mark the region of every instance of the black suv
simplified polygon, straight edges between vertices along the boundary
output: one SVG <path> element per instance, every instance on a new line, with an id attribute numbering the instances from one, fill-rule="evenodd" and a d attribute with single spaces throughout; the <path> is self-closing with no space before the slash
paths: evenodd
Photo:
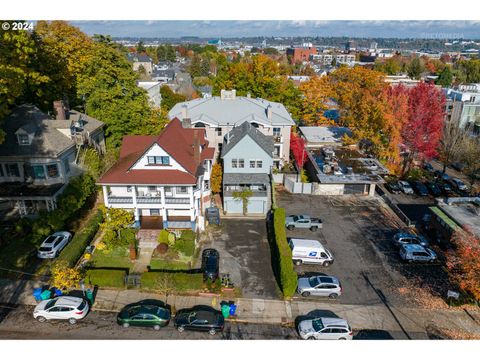
<path id="1" fill-rule="evenodd" d="M 210 279 L 213 283 L 219 276 L 219 254 L 217 250 L 213 249 L 205 249 L 202 253 L 202 264 L 201 268 L 203 275 L 204 281 Z"/>

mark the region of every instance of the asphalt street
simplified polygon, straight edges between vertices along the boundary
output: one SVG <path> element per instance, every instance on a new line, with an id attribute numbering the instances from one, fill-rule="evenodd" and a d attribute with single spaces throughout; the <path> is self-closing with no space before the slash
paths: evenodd
<path id="1" fill-rule="evenodd" d="M 49 321 L 41 324 L 32 317 L 33 306 L 20 306 L 11 310 L 0 324 L 0 339 L 50 339 L 65 340 L 84 339 L 97 340 L 101 339 L 160 340 L 271 340 L 300 340 L 293 326 L 235 323 L 227 322 L 223 332 L 212 336 L 207 333 L 195 332 L 186 332 L 180 333 L 170 324 L 158 331 L 147 328 L 138 328 L 131 327 L 126 329 L 116 324 L 116 313 L 95 311 L 90 312 L 86 318 L 73 325 L 65 321 Z M 376 340 L 389 339 L 404 339 L 401 333 L 389 332 L 379 330 L 357 329 L 354 333 L 354 339 Z"/>

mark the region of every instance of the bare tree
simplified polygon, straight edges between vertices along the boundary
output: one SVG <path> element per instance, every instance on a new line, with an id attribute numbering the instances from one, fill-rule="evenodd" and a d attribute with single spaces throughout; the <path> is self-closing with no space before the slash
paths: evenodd
<path id="1" fill-rule="evenodd" d="M 456 160 L 458 160 L 461 154 L 468 137 L 466 130 L 461 127 L 459 121 L 447 120 L 444 125 L 443 134 L 438 148 L 439 158 L 443 165 L 442 173 L 445 173 L 446 167 Z"/>
<path id="2" fill-rule="evenodd" d="M 479 175 L 480 177 L 480 140 L 475 137 L 470 137 L 465 143 L 462 150 L 461 155 L 462 162 L 465 166 L 463 172 L 470 180 L 470 185 L 473 186 Z"/>

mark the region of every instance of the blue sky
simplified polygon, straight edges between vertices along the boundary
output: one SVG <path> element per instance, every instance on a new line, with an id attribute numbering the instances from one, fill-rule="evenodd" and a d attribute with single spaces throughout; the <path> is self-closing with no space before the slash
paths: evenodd
<path id="1" fill-rule="evenodd" d="M 189 36 L 212 37 L 283 36 L 338 36 L 361 37 L 431 38 L 453 38 L 480 39 L 480 21 L 388 21 L 304 21 L 300 20 L 284 21 L 211 21 L 207 20 L 191 21 L 178 21 L 174 20 L 168 21 L 130 21 L 116 20 L 96 21 L 91 20 L 87 21 L 70 21 L 74 25 L 79 27 L 90 36 L 96 33 L 115 36 L 150 37 L 174 37 Z"/>

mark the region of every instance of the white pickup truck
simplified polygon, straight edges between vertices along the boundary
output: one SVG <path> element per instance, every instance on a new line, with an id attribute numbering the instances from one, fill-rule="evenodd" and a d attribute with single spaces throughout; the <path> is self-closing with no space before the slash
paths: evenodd
<path id="1" fill-rule="evenodd" d="M 334 258 L 331 252 L 327 249 L 317 240 L 302 239 L 294 238 L 289 239 L 289 245 L 292 251 L 292 260 L 295 265 L 301 265 L 302 263 L 309 264 L 319 264 L 327 267 L 333 263 Z"/>

